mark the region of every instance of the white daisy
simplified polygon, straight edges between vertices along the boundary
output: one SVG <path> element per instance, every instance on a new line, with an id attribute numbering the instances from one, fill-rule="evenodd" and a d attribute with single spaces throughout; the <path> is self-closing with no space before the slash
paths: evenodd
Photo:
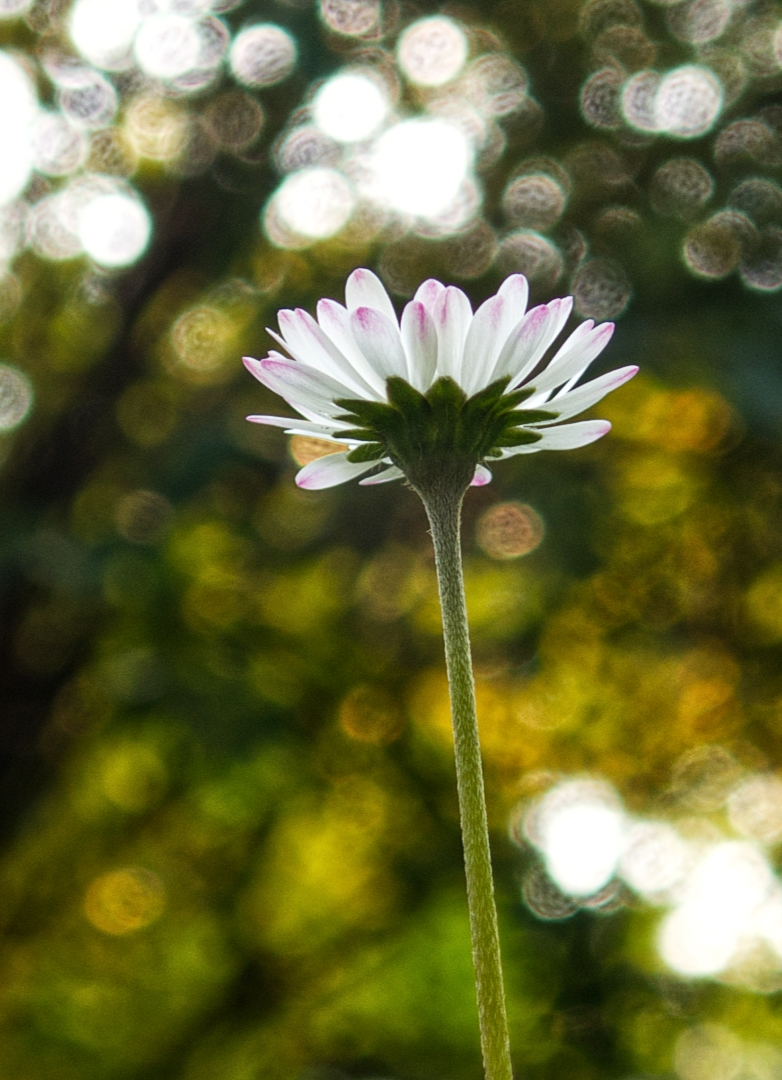
<path id="1" fill-rule="evenodd" d="M 251 415 L 247 420 L 284 428 L 288 433 L 341 443 L 339 450 L 308 463 L 295 477 L 299 486 L 309 489 L 327 488 L 366 474 L 380 465 L 385 467 L 360 481 L 369 485 L 406 477 L 414 483 L 423 458 L 441 463 L 459 459 L 476 486 L 490 482 L 491 474 L 484 462 L 537 451 L 574 449 L 595 441 L 611 429 L 608 421 L 594 420 L 566 423 L 631 378 L 638 369 L 628 365 L 578 386 L 580 378 L 612 337 L 613 323 L 581 322 L 545 365 L 542 358 L 565 326 L 572 309 L 572 297 L 558 298 L 527 311 L 528 282 L 521 274 L 512 275 L 474 314 L 465 292 L 432 279 L 424 281 L 398 320 L 391 300 L 375 273 L 357 268 L 346 281 L 346 307 L 326 298 L 317 304 L 317 321 L 302 309 L 279 311 L 280 334 L 268 331 L 290 356 L 272 351 L 266 359 L 243 358 L 247 369 L 264 385 L 282 397 L 302 418 Z"/>

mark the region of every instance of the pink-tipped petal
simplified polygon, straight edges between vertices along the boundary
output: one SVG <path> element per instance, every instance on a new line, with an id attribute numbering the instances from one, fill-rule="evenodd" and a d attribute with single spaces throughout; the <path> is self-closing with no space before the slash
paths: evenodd
<path id="1" fill-rule="evenodd" d="M 432 314 L 438 337 L 438 350 L 437 377 L 450 376 L 461 385 L 462 362 L 465 342 L 472 318 L 472 309 L 466 294 L 454 286 L 447 286 L 437 299 Z"/>
<path id="2" fill-rule="evenodd" d="M 340 452 L 321 457 L 310 462 L 297 473 L 295 479 L 298 486 L 306 490 L 321 490 L 336 486 L 361 476 L 373 467 L 375 463 L 355 463 L 347 461 L 347 452 Z"/>
<path id="3" fill-rule="evenodd" d="M 361 351 L 376 372 L 384 379 L 390 376 L 398 376 L 408 379 L 407 363 L 399 330 L 396 324 L 375 308 L 359 307 L 350 313 L 350 324 L 353 335 Z"/>
<path id="4" fill-rule="evenodd" d="M 401 320 L 401 335 L 404 348 L 407 355 L 409 375 L 411 384 L 420 391 L 425 392 L 432 383 L 436 370 L 438 350 L 437 334 L 434 323 L 423 303 L 419 301 L 412 301 L 405 306 Z"/>
<path id="5" fill-rule="evenodd" d="M 414 301 L 423 303 L 425 307 L 431 314 L 434 310 L 435 304 L 445 288 L 443 284 L 435 279 L 426 279 L 419 287 L 414 296 Z"/>
<path id="6" fill-rule="evenodd" d="M 353 336 L 350 324 L 350 313 L 343 306 L 332 300 L 323 299 L 318 302 L 317 308 L 318 320 L 322 330 L 346 358 L 361 378 L 369 385 L 380 400 L 384 400 L 385 395 L 384 383 L 369 363 L 359 348 Z"/>
<path id="7" fill-rule="evenodd" d="M 396 314 L 392 303 L 385 288 L 379 278 L 371 271 L 360 267 L 351 273 L 346 282 L 346 307 L 351 312 L 360 307 L 369 307 L 378 310 L 396 324 Z"/>
<path id="8" fill-rule="evenodd" d="M 590 444 L 608 433 L 611 429 L 611 422 L 604 420 L 590 420 L 553 427 L 546 429 L 540 442 L 533 445 L 535 449 L 548 450 L 564 450 L 575 449 Z"/>
<path id="9" fill-rule="evenodd" d="M 542 395 L 546 395 L 558 387 L 567 383 L 575 376 L 580 376 L 603 350 L 610 340 L 614 329 L 614 323 L 605 323 L 597 326 L 591 326 L 585 331 L 581 328 L 588 324 L 583 324 L 570 335 L 561 348 L 544 370 L 534 380 L 536 395 L 530 402 L 538 403 Z"/>
<path id="10" fill-rule="evenodd" d="M 471 482 L 470 486 L 481 487 L 490 483 L 492 479 L 492 474 L 490 470 L 479 463 L 476 467 L 474 476 Z"/>
<path id="11" fill-rule="evenodd" d="M 546 304 L 530 310 L 510 334 L 497 362 L 492 378 L 496 379 L 502 375 L 511 375 L 510 390 L 520 386 L 535 371 L 549 347 L 564 327 L 572 309 L 572 296 L 553 300 Z"/>
<path id="12" fill-rule="evenodd" d="M 608 394 L 630 380 L 639 370 L 637 366 L 628 366 L 607 373 L 546 403 L 549 407 L 558 414 L 558 419 L 547 423 L 556 423 L 570 418 L 592 407 Z"/>
<path id="13" fill-rule="evenodd" d="M 525 314 L 529 296 L 529 286 L 526 277 L 521 274 L 514 274 L 507 277 L 500 287 L 497 295 L 501 296 L 506 300 L 508 305 L 509 315 L 512 320 L 509 330 L 518 323 Z"/>
<path id="14" fill-rule="evenodd" d="M 507 336 L 504 332 L 508 303 L 501 295 L 495 295 L 484 302 L 477 310 L 469 326 L 464 345 L 460 384 L 469 397 L 488 384 L 488 376 L 493 370 L 500 352 Z"/>
<path id="15" fill-rule="evenodd" d="M 493 370 L 488 376 L 488 382 L 504 376 L 510 376 L 515 380 L 518 373 L 527 369 L 531 362 L 537 363 L 540 356 L 540 345 L 550 318 L 548 305 L 540 305 L 527 312 L 508 337 L 500 353 Z"/>
<path id="16" fill-rule="evenodd" d="M 351 392 L 344 386 L 301 363 L 274 358 L 257 361 L 250 358 L 244 358 L 245 365 L 262 383 L 298 410 L 300 405 L 323 418 L 327 422 L 344 411 L 335 404 L 336 399 L 352 397 Z"/>
<path id="17" fill-rule="evenodd" d="M 380 472 L 364 478 L 358 482 L 362 486 L 372 486 L 389 482 L 404 478 L 404 472 L 395 466 L 391 465 Z"/>
<path id="18" fill-rule="evenodd" d="M 351 396 L 381 397 L 341 351 L 312 317 L 301 308 L 294 311 L 283 310 L 279 312 L 278 319 L 288 349 L 295 358 L 340 381 L 353 391 Z"/>

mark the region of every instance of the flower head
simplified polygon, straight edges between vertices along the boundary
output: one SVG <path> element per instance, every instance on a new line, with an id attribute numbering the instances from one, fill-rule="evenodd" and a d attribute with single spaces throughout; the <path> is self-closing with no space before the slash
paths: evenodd
<path id="1" fill-rule="evenodd" d="M 326 298 L 317 304 L 317 321 L 302 309 L 279 311 L 280 334 L 268 331 L 293 359 L 272 350 L 266 359 L 243 358 L 250 373 L 284 399 L 302 417 L 250 416 L 251 421 L 285 428 L 287 432 L 335 442 L 335 452 L 308 463 L 296 476 L 298 485 L 310 489 L 327 488 L 364 475 L 363 485 L 407 477 L 415 486 L 434 470 L 452 467 L 477 486 L 492 479 L 485 462 L 536 451 L 573 449 L 594 441 L 611 429 L 608 420 L 568 422 L 636 374 L 636 366 L 623 367 L 578 386 L 580 378 L 612 337 L 613 323 L 581 322 L 546 364 L 541 363 L 570 316 L 573 298 L 556 299 L 527 311 L 528 282 L 521 274 L 512 275 L 474 314 L 465 292 L 432 279 L 423 283 L 398 319 L 385 288 L 373 272 L 358 268 L 346 280 L 346 307 Z"/>

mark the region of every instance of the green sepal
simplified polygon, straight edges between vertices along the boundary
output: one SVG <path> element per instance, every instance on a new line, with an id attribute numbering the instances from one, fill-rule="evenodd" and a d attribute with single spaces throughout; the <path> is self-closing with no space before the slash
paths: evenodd
<path id="1" fill-rule="evenodd" d="M 528 425 L 534 423 L 557 419 L 560 413 L 550 410 L 514 410 L 517 425 Z"/>
<path id="2" fill-rule="evenodd" d="M 507 410 L 511 410 L 515 408 L 534 394 L 535 390 L 534 386 L 529 386 L 513 391 L 503 397 L 503 404 Z"/>
<path id="3" fill-rule="evenodd" d="M 542 438 L 542 434 L 521 428 L 523 429 L 511 429 L 503 433 L 496 441 L 496 445 L 500 447 L 512 447 L 525 445 L 537 442 Z"/>
<path id="4" fill-rule="evenodd" d="M 390 405 L 406 415 L 412 412 L 431 414 L 431 407 L 425 396 L 399 376 L 389 376 L 386 381 L 387 394 Z"/>
<path id="5" fill-rule="evenodd" d="M 441 409 L 445 412 L 449 410 L 458 411 L 464 406 L 468 399 L 466 394 L 450 376 L 443 376 L 436 381 L 426 393 L 425 398 L 433 409 Z"/>
<path id="6" fill-rule="evenodd" d="M 347 415 L 345 419 L 351 421 L 355 418 L 363 425 L 367 427 L 373 427 L 378 424 L 383 424 L 394 411 L 389 405 L 380 402 L 368 401 L 361 399 L 337 399 L 335 404 L 346 411 Z"/>
<path id="7" fill-rule="evenodd" d="M 363 442 L 377 440 L 377 433 L 374 429 L 366 428 L 349 428 L 347 429 L 338 431 L 333 433 L 333 437 L 337 439 L 349 439 L 363 441 Z"/>
<path id="8" fill-rule="evenodd" d="M 489 385 L 474 395 L 470 399 L 471 406 L 477 406 L 482 409 L 487 405 L 494 405 L 501 397 L 510 380 L 510 376 L 504 376 Z"/>
<path id="9" fill-rule="evenodd" d="M 347 460 L 353 463 L 363 463 L 377 460 L 384 455 L 384 447 L 378 443 L 367 442 L 355 448 L 348 453 Z"/>

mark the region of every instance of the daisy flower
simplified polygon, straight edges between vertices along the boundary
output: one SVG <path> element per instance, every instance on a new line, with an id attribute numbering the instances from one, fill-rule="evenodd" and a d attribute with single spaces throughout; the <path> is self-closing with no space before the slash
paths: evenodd
<path id="1" fill-rule="evenodd" d="M 299 487 L 323 489 L 360 477 L 366 486 L 406 477 L 416 488 L 439 469 L 458 470 L 468 484 L 483 485 L 492 479 L 486 463 L 543 450 L 567 450 L 587 445 L 611 430 L 606 420 L 568 422 L 635 375 L 637 367 L 628 365 L 580 384 L 583 374 L 612 338 L 613 324 L 584 321 L 565 340 L 547 363 L 543 359 L 565 326 L 572 309 L 572 297 L 558 298 L 528 310 L 528 280 L 514 273 L 474 312 L 464 291 L 432 279 L 424 282 L 398 318 L 381 280 L 368 269 L 357 269 L 347 278 L 345 306 L 326 298 L 317 303 L 317 321 L 303 309 L 279 311 L 279 333 L 268 331 L 288 355 L 273 350 L 265 359 L 243 358 L 248 371 L 297 411 L 298 417 L 252 415 L 247 420 L 283 428 L 289 433 L 335 442 L 335 451 L 306 464 L 295 477 Z"/>

